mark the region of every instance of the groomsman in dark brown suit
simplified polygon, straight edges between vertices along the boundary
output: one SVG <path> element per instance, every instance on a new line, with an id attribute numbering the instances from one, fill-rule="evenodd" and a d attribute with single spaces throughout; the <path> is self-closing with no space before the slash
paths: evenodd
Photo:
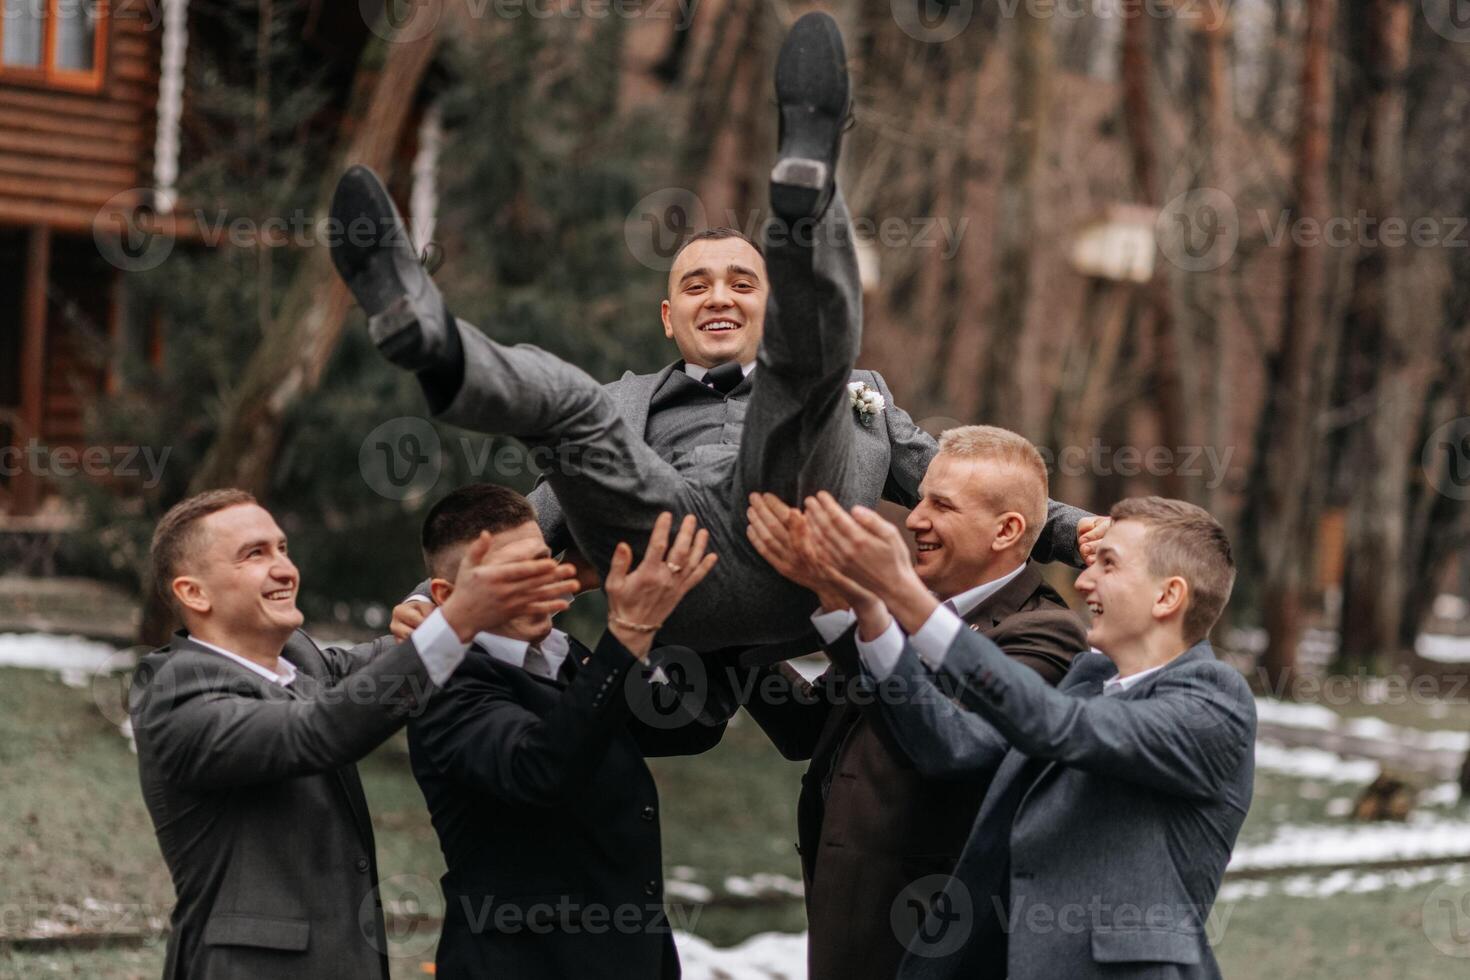
<path id="1" fill-rule="evenodd" d="M 961 854 L 993 771 L 975 766 L 970 756 L 995 737 L 975 716 L 954 706 L 929 681 L 906 677 L 892 657 L 856 639 L 853 620 L 829 570 L 812 560 L 804 547 L 802 515 L 770 494 L 751 497 L 749 537 L 757 549 L 781 574 L 816 593 L 822 608 L 813 618 L 833 665 L 811 686 L 787 663 L 759 668 L 746 706 L 786 758 L 812 760 L 801 786 L 798 832 L 809 922 L 809 972 L 812 980 L 893 977 L 918 919 L 908 907 L 924 907 L 937 885 L 930 877 L 949 875 Z M 1035 447 L 1021 436 L 995 427 L 973 426 L 946 431 L 920 488 L 921 500 L 906 521 L 918 546 L 916 570 L 926 586 L 949 603 L 967 624 L 1056 686 L 1076 653 L 1087 650 L 1083 625 L 1028 557 L 1046 519 L 1048 481 L 1044 462 Z M 914 746 L 912 733 L 904 732 L 912 758 L 882 710 L 884 700 L 914 701 L 917 692 L 934 723 L 913 728 L 934 733 L 939 746 Z"/>

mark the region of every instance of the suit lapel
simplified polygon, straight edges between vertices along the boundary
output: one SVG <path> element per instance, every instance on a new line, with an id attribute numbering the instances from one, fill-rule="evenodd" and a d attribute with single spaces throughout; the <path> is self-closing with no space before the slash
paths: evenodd
<path id="1" fill-rule="evenodd" d="M 1018 575 L 999 590 L 985 599 L 965 616 L 964 620 L 971 629 L 982 632 L 995 627 L 1005 618 L 1018 612 L 1044 583 L 1037 562 L 1028 560 Z"/>
<path id="2" fill-rule="evenodd" d="M 641 438 L 646 438 L 650 406 L 653 397 L 673 373 L 683 363 L 676 361 L 655 374 L 637 375 L 630 373 L 609 389 L 628 427 Z"/>

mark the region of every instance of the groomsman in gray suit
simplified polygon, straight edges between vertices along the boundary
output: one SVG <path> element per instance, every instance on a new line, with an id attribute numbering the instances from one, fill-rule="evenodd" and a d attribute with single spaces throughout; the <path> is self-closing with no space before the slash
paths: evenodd
<path id="1" fill-rule="evenodd" d="M 825 489 L 846 503 L 876 503 L 881 496 L 911 506 L 935 444 L 893 401 L 881 376 L 853 370 L 860 346 L 861 290 L 849 214 L 834 177 L 850 100 L 843 41 L 830 15 L 811 12 L 795 22 L 777 59 L 775 84 L 780 113 L 779 157 L 770 176 L 772 219 L 763 249 L 731 231 L 713 231 L 686 244 L 671 273 L 663 323 L 685 359 L 656 375 L 630 376 L 605 389 L 580 370 L 535 347 L 505 347 L 452 316 L 401 232 L 401 220 L 380 182 L 366 168 L 351 167 L 339 184 L 332 211 L 344 228 L 371 227 L 391 232 L 371 244 L 351 236 L 333 247 L 334 264 L 369 317 L 369 329 L 385 357 L 417 373 L 436 416 L 467 428 L 509 435 L 554 453 L 544 488 L 531 497 L 553 549 L 572 543 L 603 572 L 618 541 L 644 539 L 659 513 L 694 514 L 723 559 L 702 588 L 675 612 L 660 640 L 701 649 L 779 642 L 809 634 L 810 595 L 782 579 L 757 556 L 743 534 L 746 494 L 768 490 L 789 501 Z M 1081 511 L 1056 505 L 1036 556 L 1081 564 L 1078 537 L 1096 529 Z"/>
<path id="2" fill-rule="evenodd" d="M 268 513 L 244 490 L 214 490 L 186 499 L 165 514 L 155 532 L 151 554 L 153 582 L 186 626 L 168 647 L 144 657 L 135 672 L 129 703 L 143 794 L 177 895 L 163 973 L 168 980 L 221 977 L 316 977 L 389 978 L 387 948 L 367 802 L 354 764 L 422 709 L 430 690 L 454 674 L 474 637 L 525 615 L 549 615 L 563 609 L 574 586 L 572 569 L 532 553 L 505 551 L 487 561 L 488 537 L 470 546 L 460 565 L 456 593 L 402 643 L 386 638 L 351 649 L 322 648 L 300 629 L 303 617 L 295 605 L 300 577 L 288 554 L 285 535 Z"/>
<path id="3" fill-rule="evenodd" d="M 1124 499 L 1111 510 L 1112 525 L 1098 547 L 1097 560 L 1076 582 L 1094 618 L 1087 639 L 1099 651 L 1080 654 L 1055 690 L 941 605 L 915 576 L 898 532 L 866 507 L 846 512 L 830 495 L 821 494 L 805 510 L 821 556 L 850 578 L 846 593 L 856 606 L 860 637 L 890 650 L 885 656 L 917 659 L 995 732 L 989 764 L 1000 763 L 957 867 L 922 917 L 898 975 L 902 978 L 1011 978 L 1218 978 L 1219 970 L 1206 937 L 1206 924 L 1252 795 L 1255 706 L 1240 673 L 1216 659 L 1206 638 L 1229 597 L 1235 574 L 1229 542 L 1217 521 L 1194 504 L 1154 497 Z"/>

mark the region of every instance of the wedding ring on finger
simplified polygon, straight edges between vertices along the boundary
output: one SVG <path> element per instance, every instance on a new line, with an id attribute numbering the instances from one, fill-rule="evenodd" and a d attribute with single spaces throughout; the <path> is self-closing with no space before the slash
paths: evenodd
<path id="1" fill-rule="evenodd" d="M 683 570 L 683 565 L 673 562 L 665 562 L 666 565 L 670 572 L 676 575 L 681 573 Z"/>

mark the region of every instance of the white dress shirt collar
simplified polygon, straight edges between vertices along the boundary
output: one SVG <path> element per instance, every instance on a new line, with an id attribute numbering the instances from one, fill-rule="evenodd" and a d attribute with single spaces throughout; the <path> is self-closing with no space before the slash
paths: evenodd
<path id="1" fill-rule="evenodd" d="M 476 635 L 476 643 L 482 647 L 496 660 L 524 670 L 526 654 L 530 644 L 524 641 L 485 632 Z M 554 675 L 559 674 L 561 667 L 570 651 L 570 643 L 566 633 L 554 628 L 539 647 Z"/>
<path id="2" fill-rule="evenodd" d="M 702 383 L 710 369 L 705 367 L 684 362 L 684 370 L 687 375 L 693 379 Z M 748 377 L 754 369 L 756 365 L 755 360 L 741 365 L 741 369 L 744 377 Z"/>
<path id="3" fill-rule="evenodd" d="M 1103 691 L 1104 695 L 1114 695 L 1127 690 L 1149 676 L 1158 672 L 1169 664 L 1165 663 L 1124 677 L 1116 676 L 1104 680 Z"/>
<path id="4" fill-rule="evenodd" d="M 955 612 L 962 618 L 966 617 L 982 603 L 1000 590 L 1024 571 L 1026 565 L 1024 562 L 1012 571 L 950 598 L 948 601 Z"/>
<path id="5" fill-rule="evenodd" d="M 278 659 L 278 670 L 274 671 L 225 649 L 191 635 L 188 638 L 194 643 L 210 651 L 221 655 L 272 682 L 286 687 L 295 680 L 297 673 L 295 665 L 283 657 Z"/>

